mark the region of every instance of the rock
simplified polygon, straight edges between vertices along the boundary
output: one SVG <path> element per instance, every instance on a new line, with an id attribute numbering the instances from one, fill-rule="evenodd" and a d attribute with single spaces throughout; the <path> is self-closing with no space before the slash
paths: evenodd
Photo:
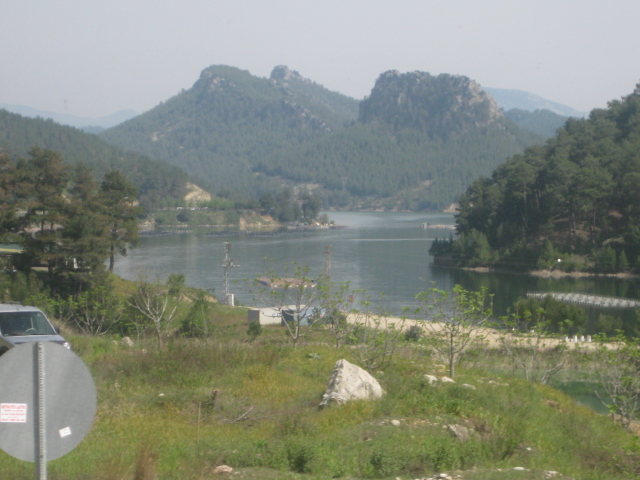
<path id="1" fill-rule="evenodd" d="M 401 422 L 399 420 L 395 419 L 390 421 L 390 424 L 394 426 L 400 426 L 401 424 Z"/>
<path id="2" fill-rule="evenodd" d="M 547 399 L 545 402 L 549 407 L 559 409 L 560 407 L 560 405 L 558 401 Z"/>
<path id="3" fill-rule="evenodd" d="M 437 377 L 433 376 L 435 375 L 425 374 L 424 377 L 428 382 L 431 385 L 433 385 L 437 383 L 438 381 Z"/>
<path id="4" fill-rule="evenodd" d="M 474 385 L 468 384 L 461 384 L 462 387 L 468 388 L 474 390 L 476 390 L 476 387 Z"/>
<path id="5" fill-rule="evenodd" d="M 635 420 L 631 420 L 627 428 L 634 434 L 637 436 L 640 436 L 640 421 Z"/>
<path id="6" fill-rule="evenodd" d="M 337 361 L 328 384 L 327 388 L 320 405 L 322 407 L 332 403 L 342 404 L 352 400 L 371 400 L 381 398 L 384 392 L 378 381 L 367 372 L 361 368 L 348 362 L 347 360 L 342 359 Z"/>
<path id="7" fill-rule="evenodd" d="M 446 376 L 442 376 L 440 380 L 444 383 L 454 383 L 456 382 L 452 379 Z"/>
<path id="8" fill-rule="evenodd" d="M 213 471 L 213 474 L 223 474 L 221 473 L 231 474 L 235 471 L 232 467 L 225 465 L 219 465 L 221 466 L 217 466 Z"/>
<path id="9" fill-rule="evenodd" d="M 462 441 L 467 441 L 470 437 L 470 432 L 468 428 L 457 424 L 447 425 L 447 429 L 457 438 Z"/>
<path id="10" fill-rule="evenodd" d="M 124 346 L 131 347 L 135 346 L 134 345 L 134 343 L 130 337 L 126 336 L 120 340 L 120 344 Z"/>
<path id="11" fill-rule="evenodd" d="M 488 383 L 488 384 L 498 386 L 509 386 L 509 384 L 507 383 L 500 383 L 493 380 L 489 380 Z"/>

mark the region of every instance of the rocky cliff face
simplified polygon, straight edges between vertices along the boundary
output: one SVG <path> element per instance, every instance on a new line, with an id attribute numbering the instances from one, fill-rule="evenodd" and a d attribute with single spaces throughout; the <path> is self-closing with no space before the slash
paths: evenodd
<path id="1" fill-rule="evenodd" d="M 444 74 L 433 76 L 425 72 L 414 72 L 402 74 L 394 69 L 380 75 L 375 84 L 370 96 L 361 102 L 359 119 L 364 123 L 376 122 L 385 124 L 395 131 L 401 128 L 414 128 L 427 133 L 431 136 L 448 137 L 456 133 L 462 133 L 472 128 L 486 126 L 503 118 L 503 114 L 495 100 L 481 88 L 478 83 L 464 76 Z"/>
<path id="2" fill-rule="evenodd" d="M 288 67 L 283 65 L 275 66 L 270 76 L 270 80 L 277 83 L 286 83 L 288 80 L 293 79 L 300 81 L 310 82 L 310 81 L 301 76 L 297 71 L 289 69 Z"/>

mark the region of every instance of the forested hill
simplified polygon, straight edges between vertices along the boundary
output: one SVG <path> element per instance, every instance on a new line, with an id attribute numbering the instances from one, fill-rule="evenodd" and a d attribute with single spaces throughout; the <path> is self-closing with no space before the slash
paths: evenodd
<path id="1" fill-rule="evenodd" d="M 539 109 L 532 111 L 527 111 L 515 108 L 505 112 L 506 117 L 515 123 L 520 127 L 548 139 L 555 136 L 557 130 L 565 124 L 569 117 L 560 115 L 545 109 Z"/>
<path id="2" fill-rule="evenodd" d="M 109 144 L 95 135 L 82 132 L 76 128 L 60 125 L 51 120 L 28 118 L 0 109 L 0 151 L 8 153 L 11 159 L 26 158 L 31 148 L 49 149 L 61 154 L 66 163 L 74 164 L 83 163 L 92 169 L 97 178 L 114 169 L 120 170 L 137 188 L 141 205 L 147 209 L 154 209 L 179 200 L 186 192 L 187 174 L 179 168 L 159 161 L 153 160 L 136 153 L 125 153 L 119 148 Z"/>
<path id="3" fill-rule="evenodd" d="M 265 157 L 257 166 L 256 170 L 302 182 L 319 183 L 329 192 L 328 203 L 339 207 L 349 203 L 349 196 L 358 196 L 362 206 L 374 208 L 384 207 L 417 210 L 438 210 L 451 204 L 476 177 L 488 173 L 508 157 L 530 145 L 542 142 L 542 137 L 521 129 L 506 118 L 493 99 L 468 77 L 447 75 L 433 76 L 423 72 L 401 73 L 389 70 L 379 77 L 369 97 L 361 102 L 358 121 L 346 128 L 309 144 Z"/>
<path id="4" fill-rule="evenodd" d="M 284 67 L 276 67 L 271 79 L 255 77 L 240 69 L 226 66 L 213 66 L 204 70 L 192 88 L 182 92 L 147 112 L 100 134 L 104 139 L 123 148 L 139 152 L 182 167 L 201 182 L 204 187 L 220 192 L 233 191 L 256 195 L 279 189 L 281 183 L 263 176 L 256 176 L 253 168 L 262 156 L 278 150 L 285 149 L 329 135 L 357 117 L 357 101 L 327 90 Z"/>
<path id="5" fill-rule="evenodd" d="M 148 112 L 100 134 L 109 142 L 180 166 L 217 193 L 236 190 L 254 196 L 280 188 L 283 183 L 305 185 L 324 197 L 328 206 L 362 206 L 419 209 L 438 209 L 453 202 L 473 179 L 487 174 L 508 157 L 535 143 L 542 143 L 542 137 L 523 130 L 507 119 L 494 102 L 477 84 L 465 77 L 446 75 L 436 77 L 420 72 L 405 74 L 387 72 L 379 78 L 369 98 L 361 103 L 325 88 L 284 67 L 276 67 L 269 79 L 255 77 L 245 71 L 225 66 L 213 66 L 204 70 L 195 85 Z"/>
<path id="6" fill-rule="evenodd" d="M 452 246 L 447 242 L 437 245 L 434 253 L 450 253 L 458 263 L 468 265 L 498 265 L 519 268 L 559 268 L 565 270 L 587 270 L 603 272 L 623 271 L 640 268 L 640 84 L 633 93 L 623 99 L 610 102 L 608 108 L 593 110 L 587 119 L 570 119 L 546 145 L 528 148 L 523 155 L 516 155 L 497 168 L 490 178 L 479 179 L 471 185 L 462 199 L 460 212 L 457 220 L 459 236 Z"/>

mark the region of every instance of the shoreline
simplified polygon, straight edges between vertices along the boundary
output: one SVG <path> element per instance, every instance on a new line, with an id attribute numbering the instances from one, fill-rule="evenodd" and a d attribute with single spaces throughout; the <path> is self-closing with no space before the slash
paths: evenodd
<path id="1" fill-rule="evenodd" d="M 487 325 L 469 327 L 472 337 L 486 343 L 488 347 L 496 349 L 502 347 L 505 341 L 518 343 L 523 346 L 527 344 L 527 339 L 534 339 L 542 349 L 551 349 L 562 346 L 572 349 L 580 348 L 584 350 L 593 351 L 603 344 L 594 341 L 575 341 L 557 336 L 543 336 L 538 339 L 524 335 L 517 335 L 507 331 L 502 331 Z M 369 324 L 370 327 L 381 329 L 385 328 L 387 324 L 396 324 L 404 331 L 414 326 L 421 328 L 424 336 L 433 336 L 444 330 L 444 323 L 422 319 L 413 319 L 391 316 L 381 316 L 371 315 L 370 318 L 380 320 L 379 324 Z M 347 314 L 347 322 L 354 324 L 363 324 L 365 315 L 360 314 Z M 616 344 L 610 342 L 604 344 L 609 349 L 618 348 Z"/>
<path id="2" fill-rule="evenodd" d="M 485 267 L 452 267 L 455 268 L 460 268 L 463 270 L 481 273 L 511 273 L 531 276 L 543 278 L 575 278 L 598 277 L 624 279 L 636 279 L 640 278 L 640 275 L 627 272 L 615 273 L 576 272 L 566 272 L 559 270 L 531 270 L 523 272 Z"/>

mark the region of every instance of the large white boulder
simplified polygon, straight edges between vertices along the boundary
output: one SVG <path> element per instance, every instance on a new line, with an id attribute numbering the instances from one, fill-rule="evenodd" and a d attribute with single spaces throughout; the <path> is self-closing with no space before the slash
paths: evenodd
<path id="1" fill-rule="evenodd" d="M 333 403 L 342 404 L 352 400 L 371 400 L 381 398 L 384 392 L 378 381 L 366 371 L 356 365 L 352 364 L 346 360 L 342 359 L 337 361 L 330 379 L 325 393 L 320 404 L 321 407 Z"/>

